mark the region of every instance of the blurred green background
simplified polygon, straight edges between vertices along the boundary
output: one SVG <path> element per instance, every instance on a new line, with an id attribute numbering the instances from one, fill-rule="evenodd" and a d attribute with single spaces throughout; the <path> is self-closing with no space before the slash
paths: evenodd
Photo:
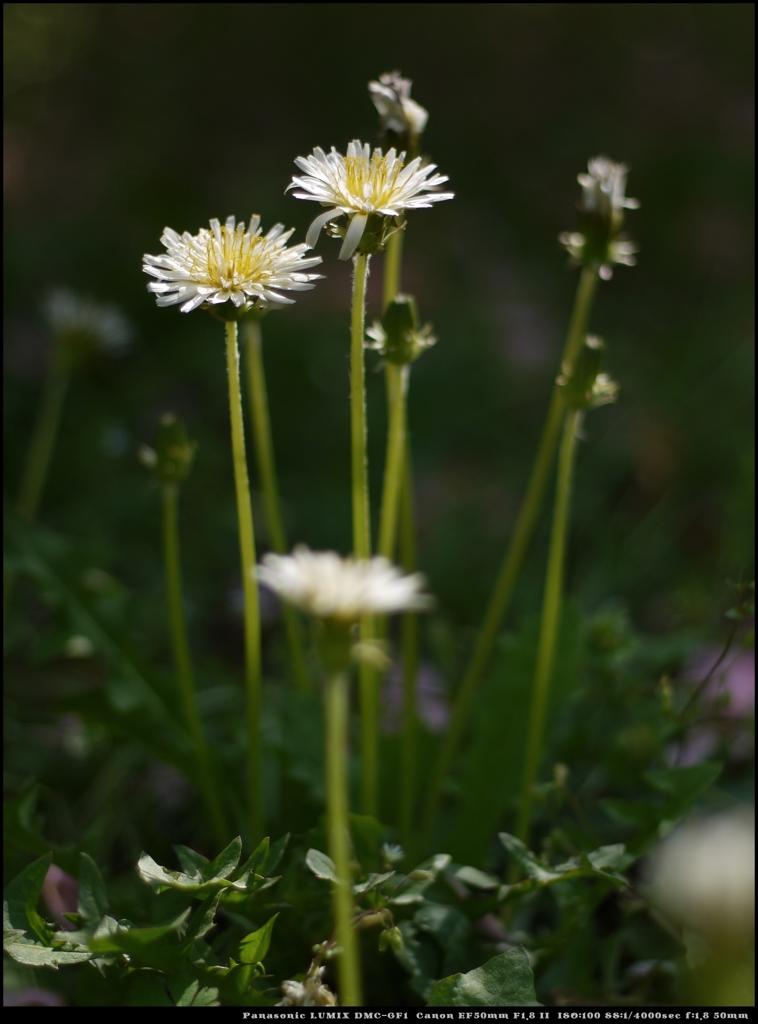
<path id="1" fill-rule="evenodd" d="M 193 645 L 236 672 L 242 658 L 238 557 L 222 326 L 206 315 L 157 309 L 139 265 L 143 252 L 158 253 L 163 226 L 195 232 L 212 217 L 263 215 L 264 228 L 279 219 L 303 236 L 315 209 L 284 194 L 299 153 L 377 136 L 377 121 L 365 84 L 394 67 L 413 79 L 413 96 L 431 112 L 422 147 L 449 177 L 456 199 L 410 217 L 403 279 L 441 339 L 414 369 L 410 399 L 421 564 L 463 654 L 488 596 L 538 439 L 578 277 L 556 239 L 575 225 L 576 175 L 599 152 L 630 164 L 628 192 L 643 204 L 627 223 L 640 248 L 639 264 L 601 285 L 591 325 L 609 344 L 608 368 L 622 385 L 620 403 L 590 416 L 578 464 L 567 582 L 585 612 L 618 598 L 646 632 L 691 627 L 719 634 L 728 578 L 751 574 L 753 498 L 752 386 L 753 4 L 6 4 L 5 17 L 5 495 L 13 501 L 50 348 L 40 304 L 49 288 L 60 285 L 121 306 L 136 329 L 133 351 L 121 359 L 93 361 L 72 385 L 39 520 L 83 545 L 90 563 L 113 574 L 131 592 L 130 633 L 142 655 L 170 661 L 164 623 L 159 495 L 135 456 L 166 409 L 182 415 L 199 445 L 195 471 L 183 490 L 181 525 Z M 282 491 L 291 539 L 319 547 L 350 548 L 348 369 L 350 267 L 337 261 L 338 244 L 321 236 L 324 280 L 291 307 L 264 320 L 264 350 Z M 383 463 L 385 421 L 382 374 L 368 372 L 373 508 L 377 508 Z M 517 593 L 512 621 L 539 607 L 544 569 L 546 520 Z M 379 313 L 381 258 L 373 259 L 369 316 Z M 267 546 L 261 501 L 257 496 L 259 545 Z"/>

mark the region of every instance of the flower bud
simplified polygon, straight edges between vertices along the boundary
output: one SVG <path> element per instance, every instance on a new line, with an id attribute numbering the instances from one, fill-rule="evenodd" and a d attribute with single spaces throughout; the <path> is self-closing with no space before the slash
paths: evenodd
<path id="1" fill-rule="evenodd" d="M 387 145 L 395 145 L 415 157 L 418 146 L 418 140 L 425 128 L 428 120 L 428 112 L 419 104 L 410 98 L 411 80 L 403 78 L 398 71 L 381 74 L 378 82 L 373 80 L 368 86 L 370 96 L 380 116 L 380 128 L 385 137 Z"/>
<path id="2" fill-rule="evenodd" d="M 371 341 L 367 346 L 380 352 L 388 361 L 400 365 L 406 365 L 415 361 L 427 349 L 434 345 L 437 340 L 430 323 L 418 328 L 419 319 L 416 302 L 414 296 L 400 294 L 388 305 L 381 322 L 377 321 L 366 332 Z"/>
<path id="3" fill-rule="evenodd" d="M 635 209 L 639 207 L 639 201 L 624 196 L 628 171 L 627 165 L 616 163 L 603 155 L 588 160 L 588 173 L 578 174 L 578 181 L 582 188 L 582 195 L 578 205 L 579 215 L 579 231 L 563 233 L 559 239 L 575 261 L 596 271 L 605 281 L 612 276 L 612 264 L 619 263 L 634 265 L 637 246 L 620 234 L 623 226 L 625 209 Z"/>
<path id="4" fill-rule="evenodd" d="M 101 352 L 111 355 L 121 355 L 127 351 L 132 338 L 132 330 L 127 320 L 115 306 L 103 304 L 81 297 L 66 289 L 60 289 L 49 293 L 44 304 L 44 315 L 56 341 L 56 357 L 60 368 L 70 373 L 94 353 Z"/>
<path id="5" fill-rule="evenodd" d="M 155 449 L 144 446 L 140 450 L 139 459 L 143 464 L 152 469 L 159 480 L 165 485 L 178 484 L 188 476 L 191 470 L 196 450 L 196 442 L 188 440 L 184 422 L 172 413 L 165 413 L 160 419 L 157 431 Z"/>
<path id="6" fill-rule="evenodd" d="M 558 378 L 558 384 L 563 388 L 566 401 L 569 406 L 578 409 L 591 408 L 616 401 L 619 386 L 606 374 L 599 373 L 605 343 L 598 337 L 588 335 L 576 359 L 573 370 L 569 376 L 565 373 Z"/>

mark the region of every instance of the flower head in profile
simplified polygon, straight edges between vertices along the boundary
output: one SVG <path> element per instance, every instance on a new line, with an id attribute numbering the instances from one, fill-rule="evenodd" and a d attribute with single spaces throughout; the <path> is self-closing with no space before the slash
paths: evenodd
<path id="1" fill-rule="evenodd" d="M 582 198 L 581 202 L 583 209 L 589 212 L 595 211 L 608 218 L 623 218 L 623 209 L 639 209 L 639 200 L 625 196 L 626 180 L 629 169 L 627 165 L 615 162 L 604 156 L 598 156 L 588 160 L 588 172 L 579 174 L 577 179 L 582 188 Z"/>
<path id="2" fill-rule="evenodd" d="M 48 324 L 58 343 L 60 357 L 70 368 L 92 352 L 99 351 L 109 355 L 120 356 L 127 351 L 132 339 L 132 328 L 117 307 L 80 296 L 67 289 L 57 289 L 48 294 L 44 302 L 43 311 Z"/>
<path id="3" fill-rule="evenodd" d="M 312 282 L 322 276 L 305 272 L 322 261 L 320 257 L 304 255 L 311 246 L 300 244 L 287 248 L 286 243 L 295 229 L 286 232 L 282 224 L 275 224 L 266 235 L 261 235 L 259 215 L 253 215 L 246 230 L 244 222 L 237 224 L 233 215 L 222 225 L 215 219 L 210 220 L 210 230 L 202 227 L 196 236 L 185 231 L 181 236 L 171 228 L 165 228 L 161 240 L 168 252 L 160 256 L 144 255 L 143 271 L 157 280 L 148 283 L 148 290 L 155 294 L 158 306 L 180 304 L 181 312 L 188 312 L 202 306 L 209 308 L 230 302 L 235 311 L 234 318 L 254 306 L 264 308 L 269 305 L 288 304 L 294 302 L 280 291 L 302 291 L 314 287 Z"/>
<path id="4" fill-rule="evenodd" d="M 560 240 L 575 261 L 596 270 L 604 280 L 610 279 L 614 262 L 631 266 L 636 263 L 635 254 L 638 250 L 634 243 L 620 235 L 624 221 L 624 210 L 639 208 L 639 201 L 625 195 L 628 167 L 624 164 L 615 162 L 604 156 L 598 156 L 588 160 L 588 172 L 579 174 L 577 179 L 583 191 L 579 204 L 580 231 L 562 233 Z"/>
<path id="5" fill-rule="evenodd" d="M 382 132 L 391 132 L 403 137 L 411 139 L 417 138 L 425 129 L 428 119 L 428 111 L 410 97 L 412 81 L 401 76 L 399 70 L 381 74 L 378 81 L 369 82 L 368 87 L 370 96 L 379 114 Z"/>
<path id="6" fill-rule="evenodd" d="M 702 819 L 693 819 L 679 826 L 663 843 L 653 860 L 650 897 L 673 921 L 700 934 L 728 942 L 743 942 L 754 930 L 755 864 L 755 824 L 752 810 L 737 809 Z"/>
<path id="7" fill-rule="evenodd" d="M 283 997 L 277 1006 L 337 1006 L 336 995 L 322 982 L 326 967 L 318 965 L 314 960 L 302 982 L 291 980 L 284 981 L 281 986 Z"/>
<path id="8" fill-rule="evenodd" d="M 316 618 L 347 624 L 358 622 L 362 616 L 372 614 L 390 614 L 406 610 L 423 610 L 430 607 L 431 598 L 421 592 L 425 582 L 424 577 L 419 574 L 405 575 L 385 558 L 379 556 L 365 560 L 344 559 L 334 552 L 314 552 L 303 546 L 298 546 L 290 556 L 267 553 L 257 571 L 258 579 L 285 600 Z"/>
<path id="9" fill-rule="evenodd" d="M 346 157 L 333 148 L 328 155 L 319 147 L 308 157 L 297 157 L 295 163 L 304 175 L 294 178 L 288 189 L 295 189 L 295 198 L 316 201 L 329 208 L 313 220 L 306 236 L 306 243 L 311 247 L 315 245 L 321 230 L 326 223 L 346 215 L 349 221 L 339 258 L 346 261 L 353 255 L 361 243 L 370 217 L 376 216 L 381 219 L 401 217 L 407 210 L 430 207 L 433 203 L 453 198 L 454 193 L 433 191 L 448 180 L 447 176 L 433 173 L 437 167 L 432 164 L 422 165 L 420 157 L 404 166 L 405 154 L 391 149 L 386 153 L 355 140 L 348 145 Z"/>

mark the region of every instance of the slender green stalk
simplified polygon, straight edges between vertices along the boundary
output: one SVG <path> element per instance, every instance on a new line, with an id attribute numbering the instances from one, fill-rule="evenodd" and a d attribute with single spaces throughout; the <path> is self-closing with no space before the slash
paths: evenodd
<path id="1" fill-rule="evenodd" d="M 417 737 L 416 706 L 416 681 L 418 665 L 418 620 L 415 613 L 405 612 L 401 621 L 401 647 L 404 693 L 403 712 L 402 761 L 400 796 L 400 818 L 402 842 L 410 863 L 415 863 L 414 835 L 413 825 L 416 801 L 417 775 L 416 741 Z M 411 459 L 409 440 L 406 433 L 406 444 L 400 512 L 400 558 L 402 566 L 406 573 L 412 573 L 416 564 Z"/>
<path id="2" fill-rule="evenodd" d="M 246 458 L 240 382 L 240 369 L 236 322 L 227 322 L 226 327 L 226 343 L 229 386 L 232 445 L 240 543 L 244 604 L 246 712 L 247 728 L 247 778 L 249 794 L 249 826 L 251 830 L 251 841 L 255 844 L 263 837 L 264 825 L 261 750 L 261 674 L 260 655 L 260 620 L 257 581 L 255 575 L 256 555 L 252 512 Z"/>
<path id="3" fill-rule="evenodd" d="M 366 283 L 368 274 L 368 255 L 357 253 L 354 258 L 354 266 L 351 323 L 351 404 L 353 547 L 356 559 L 371 558 L 371 533 L 370 529 L 365 384 L 364 332 Z M 359 668 L 361 717 L 362 809 L 365 814 L 376 815 L 378 783 L 378 687 L 377 673 L 363 661 Z M 366 615 L 361 622 L 361 639 L 366 640 L 372 638 L 374 633 L 374 618 Z"/>
<path id="4" fill-rule="evenodd" d="M 389 238 L 387 242 L 383 268 L 383 295 L 382 306 L 385 311 L 401 290 L 402 259 L 404 230 L 397 230 Z"/>
<path id="5" fill-rule="evenodd" d="M 244 327 L 247 352 L 248 382 L 257 458 L 272 546 L 277 553 L 285 553 L 289 547 L 284 526 L 279 496 L 262 351 L 260 321 L 254 317 L 248 317 L 244 322 Z M 295 609 L 287 603 L 283 603 L 283 614 L 289 644 L 295 682 L 298 689 L 305 692 L 309 691 L 310 685 L 305 662 L 301 622 Z"/>
<path id="6" fill-rule="evenodd" d="M 29 450 L 16 505 L 16 510 L 19 517 L 27 521 L 34 521 L 46 481 L 52 453 L 54 447 L 60 421 L 63 403 L 69 382 L 69 374 L 56 365 L 56 359 L 48 372 L 32 440 Z"/>
<path id="7" fill-rule="evenodd" d="M 348 702 L 348 686 L 346 672 L 331 672 L 327 680 L 326 703 L 326 734 L 327 812 L 329 839 L 329 853 L 334 863 L 338 881 L 333 888 L 333 909 L 337 942 L 342 951 L 339 960 L 340 1002 L 344 1006 L 362 1006 L 358 950 L 352 923 L 353 910 L 349 842 L 347 748 Z"/>
<path id="8" fill-rule="evenodd" d="M 559 624 L 565 562 L 565 554 L 577 433 L 582 417 L 581 410 L 571 408 L 566 412 L 559 458 L 555 501 L 548 559 L 532 701 L 527 738 L 520 805 L 516 828 L 516 836 L 527 844 L 531 815 L 532 789 L 539 768 Z"/>
<path id="9" fill-rule="evenodd" d="M 439 804 L 441 786 L 455 758 L 475 695 L 479 680 L 490 659 L 502 620 L 507 610 L 527 551 L 531 542 L 557 445 L 564 416 L 565 405 L 560 388 L 555 384 L 539 446 L 508 548 L 498 576 L 469 662 L 455 699 L 450 726 L 440 751 L 428 791 L 423 826 L 426 842 L 430 839 Z M 570 372 L 584 337 L 597 281 L 597 273 L 584 267 L 579 281 L 562 360 L 563 373 Z"/>
<path id="10" fill-rule="evenodd" d="M 169 616 L 175 663 L 183 715 L 195 748 L 202 788 L 216 840 L 223 847 L 229 839 L 229 833 L 220 799 L 214 787 L 209 749 L 203 732 L 197 704 L 195 685 L 182 598 L 182 580 L 178 528 L 178 486 L 166 483 L 163 488 L 164 531 L 164 552 Z"/>
<path id="11" fill-rule="evenodd" d="M 407 430 L 407 395 L 410 367 L 395 367 L 388 362 L 386 366 L 389 429 L 387 461 L 380 528 L 380 552 L 390 559 L 394 556 L 394 537 L 397 529 L 392 510 L 399 508 L 400 528 L 400 562 L 407 573 L 414 572 L 416 562 L 410 443 Z M 405 612 L 401 621 L 401 651 L 403 686 L 403 715 L 399 819 L 402 843 L 410 860 L 414 857 L 414 833 L 413 824 L 416 800 L 417 778 L 416 742 L 417 738 L 416 703 L 416 681 L 418 666 L 418 620 L 414 612 Z M 387 309 L 401 290 L 404 231 L 397 231 L 388 240 L 383 271 L 383 309 Z M 402 465 L 397 469 L 393 463 L 398 457 L 395 450 L 401 446 L 398 434 L 402 434 Z M 391 491 L 399 479 L 399 497 L 395 498 Z"/>
<path id="12" fill-rule="evenodd" d="M 357 254 L 354 258 L 354 269 L 351 320 L 351 405 L 352 471 L 353 546 L 356 559 L 365 559 L 371 557 L 371 537 L 370 532 L 365 384 L 364 333 L 366 284 L 368 273 L 368 255 Z"/>
<path id="13" fill-rule="evenodd" d="M 406 404 L 410 370 L 409 365 L 399 365 L 387 362 L 386 373 L 389 418 L 387 450 L 379 533 L 379 554 L 390 560 L 394 557 L 396 545 L 398 517 L 403 478 L 403 469 L 405 460 L 406 414 Z"/>

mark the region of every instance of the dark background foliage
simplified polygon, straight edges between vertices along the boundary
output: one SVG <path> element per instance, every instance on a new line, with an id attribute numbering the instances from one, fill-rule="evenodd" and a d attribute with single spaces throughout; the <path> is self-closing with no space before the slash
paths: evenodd
<path id="1" fill-rule="evenodd" d="M 615 598 L 648 633 L 690 628 L 718 635 L 727 578 L 749 573 L 752 555 L 751 5 L 375 5 L 314 5 L 6 4 L 6 480 L 11 496 L 17 485 L 49 349 L 39 304 L 49 286 L 62 285 L 123 306 L 136 330 L 136 344 L 127 358 L 94 361 L 72 386 L 41 515 L 43 523 L 75 540 L 91 564 L 107 570 L 128 587 L 112 600 L 129 606 L 128 631 L 141 657 L 167 661 L 157 493 L 134 456 L 165 409 L 181 413 L 200 445 L 195 472 L 183 490 L 182 526 L 193 643 L 209 659 L 204 681 L 234 677 L 242 660 L 236 527 L 229 449 L 221 327 L 205 315 L 158 309 L 145 290 L 140 255 L 159 251 L 163 225 L 194 231 L 210 217 L 256 213 L 305 229 L 314 208 L 284 195 L 296 154 L 375 135 L 376 117 L 365 88 L 368 79 L 393 66 L 414 78 L 414 94 L 432 114 L 423 146 L 450 177 L 456 200 L 412 216 L 406 244 L 405 282 L 442 339 L 414 370 L 411 404 L 421 562 L 440 604 L 426 643 L 453 685 L 471 630 L 479 620 L 533 455 L 577 280 L 555 238 L 573 225 L 578 173 L 597 151 L 631 163 L 629 192 L 643 201 L 629 228 L 641 246 L 639 264 L 601 287 L 591 326 L 609 342 L 609 368 L 622 384 L 620 404 L 591 415 L 579 459 L 568 584 L 586 613 Z M 291 308 L 265 320 L 265 354 L 282 488 L 291 539 L 345 551 L 350 547 L 347 374 L 349 271 L 324 237 L 324 281 Z M 378 496 L 384 449 L 383 377 L 369 372 L 372 489 Z M 544 532 L 528 561 L 512 620 L 535 612 L 542 591 Z M 377 313 L 381 260 L 374 260 L 370 313 Z M 265 520 L 258 510 L 259 541 L 266 548 Z"/>
<path id="2" fill-rule="evenodd" d="M 368 79 L 393 66 L 414 78 L 414 96 L 431 111 L 424 147 L 451 180 L 456 200 L 413 216 L 407 238 L 405 281 L 442 340 L 414 371 L 411 407 L 423 563 L 442 607 L 463 624 L 476 624 L 511 524 L 540 427 L 576 281 L 555 236 L 573 225 L 577 174 L 597 151 L 631 164 L 629 192 L 643 201 L 629 228 L 642 248 L 637 269 L 622 268 L 600 292 L 592 327 L 609 341 L 609 367 L 622 384 L 621 404 L 592 416 L 580 458 L 571 555 L 571 586 L 589 604 L 620 594 L 647 628 L 707 620 L 719 607 L 724 580 L 749 564 L 751 521 L 751 400 L 752 6 L 747 4 L 381 5 L 273 4 L 6 4 L 6 462 L 9 493 L 15 490 L 45 362 L 47 338 L 38 313 L 41 295 L 54 284 L 120 303 L 137 328 L 137 345 L 129 358 L 97 365 L 73 386 L 44 507 L 44 522 L 98 545 L 109 568 L 144 593 L 159 587 L 155 499 L 134 455 L 165 408 L 181 413 L 200 443 L 196 472 L 186 488 L 183 513 L 188 587 L 197 606 L 219 605 L 236 577 L 236 549 L 221 331 L 208 317 L 157 309 L 146 293 L 139 257 L 158 250 L 163 225 L 195 231 L 211 217 L 255 212 L 305 231 L 314 207 L 284 196 L 296 154 L 376 135 L 376 118 L 365 89 Z M 272 413 L 291 536 L 317 546 L 349 547 L 347 371 L 349 268 L 336 261 L 336 244 L 322 238 L 325 282 L 264 324 Z M 370 374 L 373 494 L 378 496 L 384 439 L 381 377 Z M 542 547 L 538 545 L 518 601 L 533 608 L 541 586 Z M 376 313 L 381 261 L 375 260 L 371 312 Z"/>
<path id="3" fill-rule="evenodd" d="M 559 653 L 555 700 L 566 700 L 579 666 L 583 690 L 555 718 L 550 757 L 567 762 L 588 803 L 603 796 L 649 798 L 644 772 L 661 761 L 668 740 L 657 681 L 693 656 L 725 639 L 724 610 L 735 601 L 725 581 L 752 578 L 753 467 L 752 404 L 753 4 L 5 4 L 5 504 L 15 498 L 51 346 L 40 306 L 56 285 L 121 306 L 135 329 L 133 350 L 121 359 L 92 359 L 72 383 L 40 515 L 42 559 L 17 586 L 10 615 L 6 744 L 12 874 L 56 842 L 89 850 L 104 866 L 121 911 L 139 916 L 133 864 L 141 848 L 172 862 L 171 842 L 193 842 L 211 854 L 192 792 L 140 712 L 118 716 L 97 695 L 118 676 L 118 658 L 131 657 L 170 704 L 173 692 L 161 558 L 160 495 L 136 456 L 166 409 L 183 416 L 199 451 L 180 503 L 185 586 L 205 723 L 234 779 L 242 749 L 240 584 L 222 326 L 205 314 L 157 309 L 140 268 L 142 253 L 158 253 L 163 226 L 195 232 L 212 217 L 262 215 L 264 228 L 279 219 L 302 236 L 316 208 L 284 195 L 298 154 L 377 136 L 366 82 L 395 67 L 414 80 L 413 96 L 431 112 L 422 147 L 449 177 L 456 199 L 411 216 L 405 247 L 404 283 L 441 339 L 413 370 L 410 404 L 421 564 L 439 605 L 423 626 L 423 671 L 455 686 L 506 544 L 537 443 L 577 282 L 556 236 L 575 225 L 576 176 L 598 152 L 631 165 L 628 192 L 642 201 L 627 226 L 641 249 L 637 268 L 621 268 L 599 290 L 590 328 L 608 341 L 608 368 L 621 384 L 620 403 L 589 415 L 578 460 L 566 582 L 572 597 Z M 291 541 L 350 549 L 348 366 L 350 267 L 337 261 L 338 244 L 321 236 L 324 281 L 264 321 L 264 352 L 283 500 Z M 500 656 L 475 710 L 472 741 L 443 817 L 453 855 L 501 868 L 490 837 L 508 822 L 519 766 L 532 665 L 549 524 L 546 513 L 518 588 Z M 265 603 L 267 797 L 273 833 L 313 829 L 322 810 L 320 705 L 283 688 L 277 609 Z M 127 653 L 78 661 L 64 656 L 85 604 Z M 372 496 L 378 505 L 385 441 L 383 378 L 370 355 L 368 381 Z M 390 823 L 396 809 L 397 737 L 384 738 L 383 818 Z M 726 770 L 719 799 L 751 799 L 744 749 Z M 273 973 L 298 970 L 319 934 L 306 919 L 292 961 Z M 582 951 L 558 933 L 576 961 L 553 969 L 550 985 L 575 984 Z M 369 316 L 379 314 L 381 257 L 372 262 Z M 628 839 L 598 813 L 594 821 L 606 842 Z M 254 490 L 259 547 L 268 546 L 262 500 Z M 74 848 L 56 851 L 56 863 L 76 874 Z M 434 739 L 424 733 L 420 761 L 426 767 Z M 241 785 L 231 784 L 226 796 L 241 806 Z M 635 957 L 652 956 L 647 932 Z M 304 884 L 297 865 L 287 886 Z"/>

